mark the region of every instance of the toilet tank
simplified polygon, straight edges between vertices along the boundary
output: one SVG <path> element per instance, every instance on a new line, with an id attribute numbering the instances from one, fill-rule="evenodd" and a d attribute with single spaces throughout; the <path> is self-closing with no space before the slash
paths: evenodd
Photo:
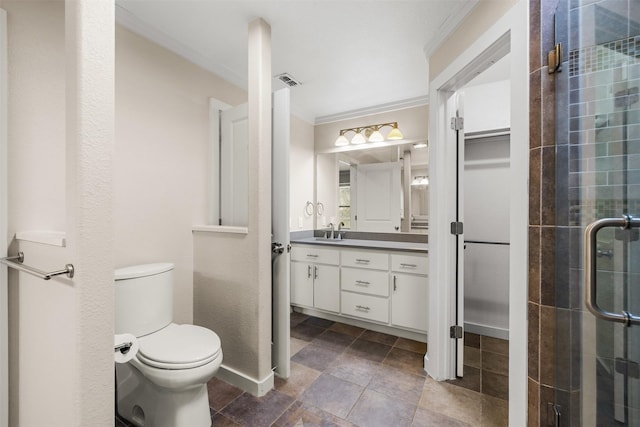
<path id="1" fill-rule="evenodd" d="M 147 335 L 165 327 L 172 322 L 173 308 L 173 273 L 174 265 L 170 263 L 151 264 L 139 265 L 120 268 L 115 271 L 115 334 L 130 333 L 137 337 Z"/>

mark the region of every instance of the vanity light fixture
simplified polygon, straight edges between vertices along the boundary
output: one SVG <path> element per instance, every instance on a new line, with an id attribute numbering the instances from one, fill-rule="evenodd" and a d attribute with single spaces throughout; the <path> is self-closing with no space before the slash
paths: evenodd
<path id="1" fill-rule="evenodd" d="M 399 140 L 403 139 L 403 133 L 399 130 L 397 122 L 390 122 L 381 124 L 369 125 L 360 127 L 341 129 L 339 135 L 335 142 L 335 146 L 341 147 L 351 144 L 362 144 L 368 142 L 382 142 L 386 140 Z M 392 129 L 385 138 L 380 131 L 384 127 L 392 127 Z M 355 134 L 350 140 L 344 135 L 348 132 L 354 132 Z"/>

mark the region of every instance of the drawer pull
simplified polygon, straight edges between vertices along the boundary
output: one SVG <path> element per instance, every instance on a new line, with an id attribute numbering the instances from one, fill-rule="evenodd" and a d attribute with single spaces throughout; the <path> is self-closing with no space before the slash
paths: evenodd
<path id="1" fill-rule="evenodd" d="M 363 306 L 359 305 L 356 305 L 356 309 L 360 311 L 368 312 L 370 311 L 370 307 Z"/>
<path id="2" fill-rule="evenodd" d="M 416 268 L 417 266 L 416 264 L 400 263 L 401 267 L 410 268 Z"/>
<path id="3" fill-rule="evenodd" d="M 356 280 L 355 283 L 356 285 L 363 286 L 369 286 L 370 284 L 370 282 L 366 281 Z"/>
<path id="4" fill-rule="evenodd" d="M 318 255 L 316 254 L 308 254 L 306 255 L 307 257 L 318 258 Z"/>
<path id="5" fill-rule="evenodd" d="M 367 259 L 356 259 L 356 262 L 359 263 L 363 264 L 367 264 L 371 261 Z"/>

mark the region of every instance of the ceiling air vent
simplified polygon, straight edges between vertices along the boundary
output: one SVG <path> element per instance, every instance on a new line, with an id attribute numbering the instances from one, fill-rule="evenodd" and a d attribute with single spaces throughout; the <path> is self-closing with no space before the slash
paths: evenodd
<path id="1" fill-rule="evenodd" d="M 291 75 L 287 73 L 283 73 L 276 76 L 274 77 L 284 83 L 285 85 L 289 87 L 293 87 L 301 85 L 301 83 L 291 76 Z"/>

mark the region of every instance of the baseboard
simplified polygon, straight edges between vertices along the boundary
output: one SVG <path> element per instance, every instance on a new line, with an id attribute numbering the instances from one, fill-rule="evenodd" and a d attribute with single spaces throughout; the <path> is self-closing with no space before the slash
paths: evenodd
<path id="1" fill-rule="evenodd" d="M 478 324 L 474 323 L 464 322 L 464 328 L 465 332 L 473 333 L 479 335 L 487 336 L 501 339 L 505 340 L 509 340 L 509 330 L 501 328 L 486 325 Z"/>
<path id="2" fill-rule="evenodd" d="M 260 397 L 266 395 L 274 386 L 274 374 L 271 370 L 268 375 L 262 380 L 257 380 L 246 375 L 232 368 L 228 367 L 223 364 L 220 367 L 216 375 L 216 377 L 229 383 L 255 396 Z"/>
<path id="3" fill-rule="evenodd" d="M 361 320 L 348 317 L 344 315 L 338 315 L 313 309 L 296 306 L 293 310 L 294 311 L 312 316 L 334 321 L 371 330 L 421 342 L 427 342 L 428 335 L 425 333 L 415 332 L 399 328 L 376 323 L 372 321 Z"/>

